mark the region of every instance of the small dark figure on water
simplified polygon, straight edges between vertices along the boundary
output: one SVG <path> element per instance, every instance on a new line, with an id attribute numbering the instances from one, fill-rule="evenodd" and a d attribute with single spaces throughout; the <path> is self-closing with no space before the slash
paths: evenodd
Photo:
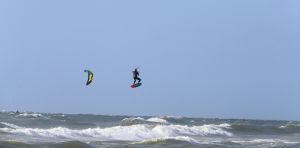
<path id="1" fill-rule="evenodd" d="M 134 84 L 136 83 L 136 80 L 138 80 L 138 84 L 139 82 L 140 84 L 141 80 L 138 76 L 139 76 L 139 73 L 137 68 L 135 68 L 133 72 L 133 77 L 134 81 L 133 85 Z"/>

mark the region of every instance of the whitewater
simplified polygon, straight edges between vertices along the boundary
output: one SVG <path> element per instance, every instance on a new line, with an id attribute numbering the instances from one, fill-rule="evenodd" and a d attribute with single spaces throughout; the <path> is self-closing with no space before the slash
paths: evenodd
<path id="1" fill-rule="evenodd" d="M 43 113 L 25 112 L 19 113 L 3 111 L 0 114 L 0 147 L 61 147 L 86 147 L 90 148 L 127 147 L 213 147 L 300 147 L 300 121 L 279 121 L 263 120 L 229 119 L 217 119 L 195 118 L 167 116 L 114 116 L 102 115 L 80 114 L 61 114 Z"/>

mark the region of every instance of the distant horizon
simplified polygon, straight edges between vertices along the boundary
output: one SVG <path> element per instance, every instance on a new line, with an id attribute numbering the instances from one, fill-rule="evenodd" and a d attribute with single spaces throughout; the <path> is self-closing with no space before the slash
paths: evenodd
<path id="1" fill-rule="evenodd" d="M 30 111 L 23 111 L 17 110 L 15 111 L 11 110 L 7 110 L 3 109 L 5 110 L 0 110 L 0 112 L 15 112 L 19 111 L 21 113 L 33 113 L 50 114 L 59 114 L 76 115 L 84 115 L 109 116 L 120 116 L 137 117 L 156 117 L 160 118 L 162 117 L 179 118 L 185 118 L 206 119 L 213 119 L 230 120 L 251 120 L 268 121 L 296 121 L 296 122 L 300 121 L 300 120 L 292 120 L 274 119 L 263 119 L 245 118 L 230 118 L 206 117 L 187 116 L 175 115 L 135 115 L 117 114 L 106 114 L 88 113 L 71 113 L 53 112 L 48 112 Z"/>

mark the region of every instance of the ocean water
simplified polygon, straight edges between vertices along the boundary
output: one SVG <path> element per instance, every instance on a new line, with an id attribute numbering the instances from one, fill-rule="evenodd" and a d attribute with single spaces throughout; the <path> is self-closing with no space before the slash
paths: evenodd
<path id="1" fill-rule="evenodd" d="M 289 147 L 296 148 L 300 147 L 300 121 L 294 121 L 245 120 L 237 119 L 216 119 L 196 118 L 165 116 L 158 117 L 146 116 L 115 116 L 82 114 L 57 114 L 43 113 L 25 112 L 19 113 L 2 111 L 0 114 L 0 148 L 27 148 L 31 147 L 40 148 L 134 148 L 144 147 L 149 148 L 199 148 L 203 147 L 214 148 L 237 148 L 242 147 L 253 148 L 258 147 L 262 148 L 266 147 Z"/>

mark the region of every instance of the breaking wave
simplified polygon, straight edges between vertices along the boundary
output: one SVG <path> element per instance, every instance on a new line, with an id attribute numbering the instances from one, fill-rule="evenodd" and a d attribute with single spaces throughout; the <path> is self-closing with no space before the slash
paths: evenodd
<path id="1" fill-rule="evenodd" d="M 194 126 L 172 125 L 150 125 L 142 124 L 127 126 L 118 126 L 103 128 L 91 128 L 83 129 L 79 130 L 62 127 L 58 127 L 46 129 L 21 127 L 13 124 L 0 122 L 0 124 L 7 126 L 0 129 L 0 131 L 13 134 L 51 138 L 64 138 L 74 140 L 110 140 L 138 141 L 145 140 L 154 139 L 175 137 L 182 136 L 208 136 L 212 135 L 229 136 L 233 134 L 225 130 L 231 127 L 229 124 L 224 124 L 216 125 L 212 124 L 210 125 Z"/>

